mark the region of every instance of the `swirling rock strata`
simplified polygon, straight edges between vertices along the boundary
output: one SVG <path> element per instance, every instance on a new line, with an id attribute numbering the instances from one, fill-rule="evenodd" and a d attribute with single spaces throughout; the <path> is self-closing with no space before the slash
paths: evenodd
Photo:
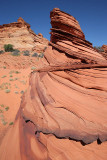
<path id="1" fill-rule="evenodd" d="M 52 28 L 50 29 L 52 30 L 51 33 L 51 40 L 54 44 L 55 43 L 60 40 L 64 39 L 67 40 L 67 39 L 69 40 L 71 39 L 72 41 L 78 43 L 76 42 L 84 43 L 89 46 L 91 46 L 93 45 L 89 42 L 85 40 L 85 36 L 81 29 L 79 24 L 77 20 L 72 16 L 62 11 L 61 12 L 59 8 L 56 8 L 52 10 L 50 14 Z"/>
<path id="2" fill-rule="evenodd" d="M 20 109 L 17 115 L 15 123 L 4 139 L 1 146 L 0 159 L 3 160 L 13 159 L 22 160 L 28 160 L 32 159 L 43 160 L 86 160 L 106 160 L 107 156 L 107 84 L 107 61 L 104 57 L 94 50 L 90 43 L 86 41 L 78 23 L 73 17 L 63 12 L 58 9 L 54 9 L 51 13 L 51 23 L 54 30 L 52 29 L 50 46 L 45 50 L 45 56 L 40 68 L 36 69 L 30 76 L 29 88 L 23 97 Z M 63 35 L 66 33 L 66 38 L 69 31 L 69 38 L 65 39 Z M 58 30 L 61 29 L 60 35 Z M 9 149 L 7 144 L 10 144 Z M 13 132 L 15 136 L 12 136 Z M 6 152 L 3 152 L 4 148 Z M 10 136 L 12 137 L 10 141 Z M 11 158 L 8 156 L 11 155 Z"/>

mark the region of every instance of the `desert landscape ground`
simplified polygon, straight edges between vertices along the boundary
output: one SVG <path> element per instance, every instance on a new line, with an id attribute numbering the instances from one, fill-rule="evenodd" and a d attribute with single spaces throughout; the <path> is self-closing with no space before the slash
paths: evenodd
<path id="1" fill-rule="evenodd" d="M 1 142 L 3 137 L 6 133 L 7 129 L 13 125 L 14 123 L 14 121 L 20 105 L 22 96 L 25 91 L 26 91 L 29 84 L 29 81 L 30 73 L 37 67 L 41 60 L 40 58 L 27 56 L 19 55 L 21 56 L 12 56 L 10 52 L 6 52 L 1 55 L 0 56 L 0 144 Z"/>
<path id="2" fill-rule="evenodd" d="M 30 25 L 21 18 L 19 18 L 17 22 L 6 24 L 0 26 L 0 46 L 1 50 L 0 57 L 0 160 L 87 160 L 107 160 L 107 82 L 107 46 L 106 44 L 98 48 L 94 48 L 90 42 L 86 40 L 78 21 L 72 16 L 62 11 L 58 8 L 54 8 L 50 13 L 51 23 L 51 38 L 50 42 L 40 33 L 37 35 L 31 30 Z M 6 53 L 4 45 L 12 43 L 14 50 Z"/>

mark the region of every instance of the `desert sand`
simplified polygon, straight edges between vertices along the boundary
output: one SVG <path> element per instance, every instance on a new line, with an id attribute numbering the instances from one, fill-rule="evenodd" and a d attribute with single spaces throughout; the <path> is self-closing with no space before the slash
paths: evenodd
<path id="1" fill-rule="evenodd" d="M 14 124 L 15 118 L 20 106 L 21 101 L 24 91 L 25 93 L 28 87 L 29 83 L 29 81 L 30 73 L 34 71 L 32 70 L 35 69 L 38 65 L 40 62 L 42 60 L 34 57 L 22 56 L 24 55 L 18 56 L 12 56 L 11 53 L 7 52 L 6 52 L 1 55 L 0 56 L 0 144 L 2 140 L 8 129 L 9 128 Z"/>

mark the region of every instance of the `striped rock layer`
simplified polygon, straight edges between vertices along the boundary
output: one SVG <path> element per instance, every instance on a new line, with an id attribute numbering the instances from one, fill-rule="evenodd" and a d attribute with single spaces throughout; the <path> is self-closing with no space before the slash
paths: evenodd
<path id="1" fill-rule="evenodd" d="M 48 44 L 48 40 L 46 38 L 45 39 L 41 33 L 38 34 L 38 35 L 34 33 L 31 29 L 29 24 L 24 21 L 23 18 L 20 17 L 17 21 L 18 22 L 15 22 L 7 24 L 0 25 L 0 50 L 4 49 L 4 45 L 7 44 L 11 44 L 13 45 L 15 49 L 25 50 L 34 51 L 39 53 L 44 51 L 44 49 Z"/>

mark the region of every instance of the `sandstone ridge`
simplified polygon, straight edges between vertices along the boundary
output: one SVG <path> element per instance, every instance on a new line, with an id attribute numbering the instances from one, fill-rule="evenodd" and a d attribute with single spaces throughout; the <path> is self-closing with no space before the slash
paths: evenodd
<path id="1" fill-rule="evenodd" d="M 48 45 L 48 40 L 42 36 L 41 35 L 41 34 L 36 35 L 31 29 L 29 24 L 24 21 L 23 18 L 20 17 L 17 21 L 18 22 L 12 22 L 14 23 L 0 25 L 0 48 L 3 49 L 3 46 L 6 44 L 11 44 L 15 47 L 14 48 L 18 49 L 23 50 L 37 51 L 39 54 L 39 52 L 43 52 L 44 48 Z"/>

